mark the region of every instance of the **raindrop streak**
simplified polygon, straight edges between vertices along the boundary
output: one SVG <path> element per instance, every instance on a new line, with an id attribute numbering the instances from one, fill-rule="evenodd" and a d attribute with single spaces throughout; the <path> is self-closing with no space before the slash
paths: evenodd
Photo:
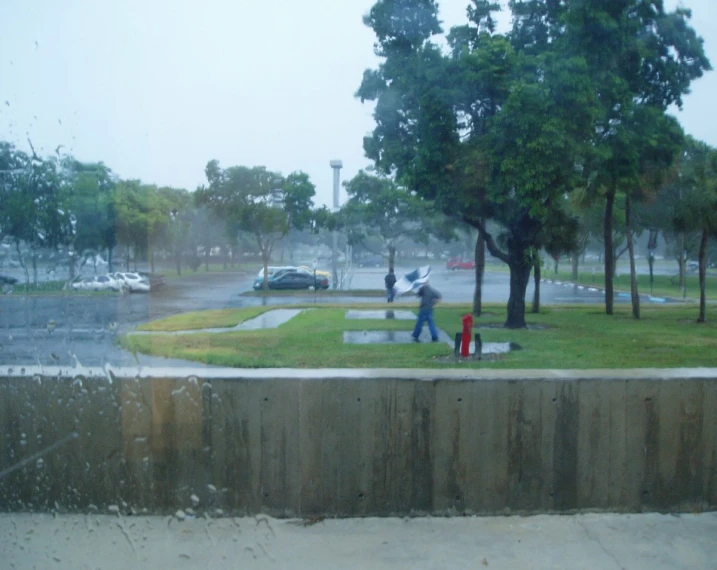
<path id="1" fill-rule="evenodd" d="M 72 433 L 43 450 L 36 453 L 26 458 L 15 465 L 8 468 L 0 472 L 0 480 L 12 473 L 20 469 L 26 465 L 41 458 L 42 456 L 47 454 L 64 445 L 70 441 L 79 438 L 79 432 L 72 432 Z"/>

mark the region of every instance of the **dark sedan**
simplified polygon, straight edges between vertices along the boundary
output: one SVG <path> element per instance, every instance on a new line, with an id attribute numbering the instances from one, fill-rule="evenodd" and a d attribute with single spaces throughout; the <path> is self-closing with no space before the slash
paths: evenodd
<path id="1" fill-rule="evenodd" d="M 314 276 L 313 273 L 299 269 L 293 270 L 287 270 L 285 269 L 278 272 L 268 278 L 268 285 L 270 289 L 308 289 L 312 288 L 321 289 L 328 289 L 329 285 L 329 281 L 327 277 L 319 275 Z M 263 283 L 263 278 L 257 278 L 253 286 L 255 290 L 261 290 Z"/>

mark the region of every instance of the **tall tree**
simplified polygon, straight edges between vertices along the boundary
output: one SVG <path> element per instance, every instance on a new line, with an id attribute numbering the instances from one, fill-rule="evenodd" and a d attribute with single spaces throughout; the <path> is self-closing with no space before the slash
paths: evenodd
<path id="1" fill-rule="evenodd" d="M 154 257 L 156 249 L 163 248 L 168 252 L 174 261 L 176 273 L 181 276 L 183 256 L 191 241 L 190 237 L 191 223 L 194 213 L 194 207 L 192 197 L 186 190 L 169 187 L 161 187 L 151 193 L 147 219 L 149 247 L 149 255 L 152 271 L 154 271 Z M 196 251 L 190 254 L 191 263 L 196 263 Z"/>
<path id="2" fill-rule="evenodd" d="M 362 244 L 366 246 L 366 238 L 376 234 L 381 240 L 384 252 L 374 252 L 387 255 L 389 269 L 394 269 L 396 250 L 404 241 L 411 240 L 418 243 L 427 243 L 430 234 L 440 234 L 444 227 L 435 220 L 435 211 L 431 204 L 417 197 L 413 192 L 401 187 L 390 178 L 372 175 L 360 170 L 352 179 L 344 183 L 348 198 L 340 212 L 340 219 L 352 245 Z"/>
<path id="3" fill-rule="evenodd" d="M 4 236 L 10 236 L 14 242 L 17 255 L 25 274 L 26 286 L 30 281 L 29 271 L 23 249 L 29 251 L 29 258 L 33 271 L 33 282 L 37 282 L 37 254 L 41 248 L 54 248 L 71 240 L 72 230 L 71 216 L 64 199 L 63 182 L 56 159 L 42 159 L 33 150 L 32 155 L 28 155 L 3 142 L 0 146 L 0 185 L 0 233 Z"/>
<path id="4" fill-rule="evenodd" d="M 260 252 L 265 270 L 264 289 L 268 288 L 268 266 L 272 251 L 276 242 L 287 234 L 291 226 L 299 229 L 310 223 L 311 217 L 309 213 L 313 205 L 314 187 L 304 173 L 295 173 L 284 179 L 277 173 L 269 171 L 264 167 L 249 167 L 237 166 L 221 169 L 217 160 L 211 160 L 205 170 L 209 185 L 198 189 L 195 194 L 198 205 L 206 205 L 225 220 L 226 224 L 235 225 L 242 230 L 251 233 L 255 239 Z"/>
<path id="5" fill-rule="evenodd" d="M 704 53 L 702 41 L 688 24 L 691 12 L 682 8 L 666 13 L 662 0 L 622 0 L 611 2 L 600 0 L 585 0 L 581 2 L 549 2 L 551 17 L 563 25 L 548 27 L 552 42 L 564 43 L 569 51 L 587 62 L 590 76 L 601 110 L 594 125 L 594 152 L 589 155 L 584 173 L 592 191 L 604 197 L 605 292 L 606 314 L 613 314 L 613 279 L 612 232 L 613 212 L 618 192 L 623 191 L 630 197 L 639 183 L 633 175 L 640 160 L 630 151 L 628 160 L 623 154 L 639 134 L 643 109 L 649 109 L 651 113 L 663 113 L 672 103 L 681 108 L 683 95 L 688 93 L 691 82 L 710 69 L 710 64 Z M 532 6 L 542 3 L 535 0 L 522 4 Z"/>
<path id="6" fill-rule="evenodd" d="M 156 191 L 156 187 L 149 185 L 144 185 L 138 180 L 121 180 L 116 185 L 113 191 L 113 200 L 116 219 L 117 242 L 125 247 L 125 270 L 130 271 L 130 254 L 133 253 L 135 260 L 135 265 L 139 256 L 144 255 L 148 252 L 150 243 L 151 206 L 152 196 Z"/>
<path id="7" fill-rule="evenodd" d="M 73 216 L 74 233 L 71 245 L 73 249 L 70 264 L 70 277 L 74 276 L 74 266 L 77 255 L 93 252 L 107 251 L 108 270 L 113 271 L 113 250 L 117 243 L 116 232 L 116 224 L 113 194 L 116 178 L 108 167 L 101 163 L 84 163 L 67 157 L 63 162 L 63 168 L 67 183 L 69 207 Z"/>
<path id="8" fill-rule="evenodd" d="M 678 122 L 672 117 L 664 114 L 660 109 L 648 105 L 638 108 L 628 124 L 628 142 L 622 152 L 624 163 L 630 166 L 621 181 L 621 188 L 624 192 L 625 206 L 625 224 L 630 266 L 632 311 L 634 318 L 640 319 L 640 308 L 635 263 L 633 237 L 635 230 L 632 218 L 632 205 L 634 201 L 644 200 L 664 183 L 683 145 L 683 132 Z"/>
<path id="9" fill-rule="evenodd" d="M 365 72 L 358 94 L 362 100 L 375 100 L 376 128 L 363 147 L 382 172 L 395 172 L 399 181 L 439 206 L 446 214 L 455 216 L 478 230 L 491 254 L 510 267 L 510 295 L 505 326 L 513 328 L 525 327 L 525 293 L 537 246 L 553 228 L 553 212 L 574 184 L 583 145 L 594 120 L 595 101 L 583 61 L 563 53 L 554 53 L 550 44 L 538 53 L 516 52 L 508 37 L 490 34 L 491 3 L 475 2 L 472 25 L 456 30 L 452 36 L 453 54 L 447 57 L 428 39 L 438 29 L 436 12 L 428 10 L 425 2 L 388 2 L 377 2 L 368 21 L 378 35 L 377 54 L 384 58 L 378 70 Z M 413 4 L 421 18 L 401 21 L 407 4 Z M 504 230 L 495 238 L 487 229 L 486 219 L 494 219 Z"/>
<path id="10" fill-rule="evenodd" d="M 699 277 L 700 297 L 698 322 L 702 323 L 706 322 L 706 274 L 709 238 L 717 238 L 717 151 L 704 143 L 689 137 L 685 145 L 681 163 L 680 183 L 683 187 L 684 193 L 674 212 L 674 223 L 678 231 L 699 231 L 698 273 Z"/>

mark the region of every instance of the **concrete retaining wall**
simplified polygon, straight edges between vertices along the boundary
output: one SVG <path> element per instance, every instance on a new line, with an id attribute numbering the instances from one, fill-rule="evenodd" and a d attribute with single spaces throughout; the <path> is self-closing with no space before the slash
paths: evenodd
<path id="1" fill-rule="evenodd" d="M 667 371 L 519 372 L 395 371 L 201 371 L 204 377 L 123 377 L 119 375 L 6 375 L 0 379 L 0 510 L 53 510 L 83 512 L 90 508 L 164 512 L 190 508 L 197 512 L 269 513 L 275 516 L 494 513 L 535 513 L 583 510 L 638 511 L 698 511 L 717 508 L 717 369 Z"/>

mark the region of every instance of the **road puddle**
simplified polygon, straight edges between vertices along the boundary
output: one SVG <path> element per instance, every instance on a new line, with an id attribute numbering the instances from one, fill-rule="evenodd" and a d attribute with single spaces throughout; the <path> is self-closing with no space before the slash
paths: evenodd
<path id="1" fill-rule="evenodd" d="M 416 316 L 411 310 L 347 310 L 345 317 L 347 319 L 361 319 L 382 320 L 386 319 L 405 320 L 412 320 L 416 318 Z"/>

